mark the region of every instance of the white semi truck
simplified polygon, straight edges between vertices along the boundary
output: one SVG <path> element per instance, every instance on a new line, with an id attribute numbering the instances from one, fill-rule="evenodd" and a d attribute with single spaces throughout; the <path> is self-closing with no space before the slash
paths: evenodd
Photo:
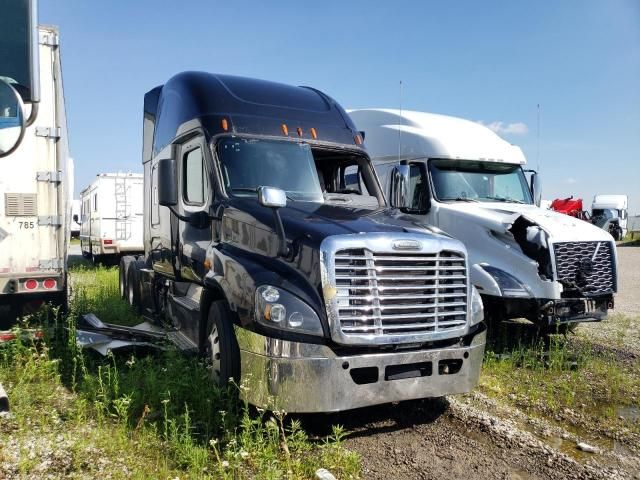
<path id="1" fill-rule="evenodd" d="M 143 175 L 134 173 L 104 173 L 97 175 L 96 179 L 80 193 L 81 210 L 80 217 L 80 238 L 82 254 L 95 262 L 118 258 L 122 254 L 134 254 L 144 252 L 143 237 Z"/>
<path id="2" fill-rule="evenodd" d="M 71 202 L 73 189 L 73 166 L 69 153 L 58 30 L 53 27 L 38 27 L 34 3 L 2 1 L 0 5 L 2 13 L 0 17 L 0 292 L 0 327 L 6 327 L 23 311 L 23 307 L 48 301 L 65 306 L 67 298 L 67 248 L 69 239 Z"/>
<path id="3" fill-rule="evenodd" d="M 615 240 L 620 240 L 626 236 L 628 229 L 628 199 L 627 195 L 598 194 L 594 196 L 591 209 L 591 222 L 599 227 L 611 233 Z"/>
<path id="4" fill-rule="evenodd" d="M 365 132 L 365 142 L 386 191 L 393 198 L 407 194 L 411 207 L 403 211 L 414 215 L 416 222 L 436 226 L 465 243 L 469 254 L 472 284 L 480 291 L 489 319 L 527 318 L 544 329 L 565 330 L 574 322 L 602 320 L 613 306 L 617 283 L 615 242 L 609 233 L 581 220 L 540 208 L 540 185 L 537 173 L 532 171 L 529 180 L 525 174 L 526 159 L 519 147 L 510 144 L 483 125 L 463 119 L 421 112 L 380 109 L 364 109 L 349 112 L 358 129 Z M 394 168 L 400 163 L 403 169 Z"/>

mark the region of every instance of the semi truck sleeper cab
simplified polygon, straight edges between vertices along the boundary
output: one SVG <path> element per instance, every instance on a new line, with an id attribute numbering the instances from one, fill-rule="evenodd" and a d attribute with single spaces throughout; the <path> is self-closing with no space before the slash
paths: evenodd
<path id="1" fill-rule="evenodd" d="M 185 344 L 207 357 L 214 378 L 223 385 L 231 378 L 243 386 L 241 396 L 254 405 L 291 412 L 330 412 L 395 401 L 467 392 L 477 384 L 484 350 L 485 330 L 481 298 L 470 284 L 466 250 L 459 241 L 407 220 L 400 208 L 389 208 L 361 138 L 346 112 L 330 97 L 312 88 L 295 87 L 259 80 L 198 72 L 184 72 L 146 94 L 144 104 L 143 149 L 144 185 L 144 257 L 124 257 L 120 264 L 121 294 L 142 314 L 175 330 Z"/>

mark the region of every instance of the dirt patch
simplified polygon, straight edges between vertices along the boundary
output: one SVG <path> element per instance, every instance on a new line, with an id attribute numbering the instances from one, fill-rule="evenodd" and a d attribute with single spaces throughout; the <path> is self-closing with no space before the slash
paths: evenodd
<path id="1" fill-rule="evenodd" d="M 621 469 L 604 464 L 594 458 L 581 462 L 538 439 L 536 435 L 519 427 L 514 420 L 502 418 L 474 405 L 471 398 L 457 397 L 450 400 L 427 400 L 361 410 L 345 419 L 347 428 L 353 432 L 346 444 L 363 456 L 363 478 L 387 480 L 461 478 L 506 479 L 600 479 L 634 478 L 632 473 L 623 464 Z"/>

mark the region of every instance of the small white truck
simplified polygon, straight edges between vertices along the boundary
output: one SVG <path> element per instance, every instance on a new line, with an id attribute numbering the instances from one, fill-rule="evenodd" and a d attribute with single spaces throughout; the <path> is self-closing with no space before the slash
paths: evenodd
<path id="1" fill-rule="evenodd" d="M 11 44 L 15 57 L 5 62 L 7 57 L 0 54 L 0 176 L 0 325 L 5 328 L 27 306 L 36 306 L 44 301 L 66 306 L 67 298 L 67 249 L 69 238 L 71 203 L 73 190 L 72 161 L 69 152 L 58 31 L 53 27 L 37 27 L 37 21 L 32 18 L 34 36 L 30 44 L 25 37 L 22 45 L 25 55 L 33 60 L 33 66 L 20 61 L 15 41 L 31 28 L 20 22 L 32 13 L 25 11 L 15 12 L 9 7 L 1 15 L 12 18 L 9 25 L 0 20 L 0 51 Z M 25 6 L 28 2 L 15 2 L 16 6 Z M 31 71 L 25 73 L 17 64 Z"/>
<path id="2" fill-rule="evenodd" d="M 565 330 L 574 322 L 601 320 L 613 306 L 613 296 L 617 289 L 616 248 L 611 234 L 587 222 L 540 207 L 541 191 L 538 173 L 524 170 L 526 159 L 520 148 L 508 143 L 482 124 L 458 118 L 421 112 L 380 109 L 365 109 L 348 112 L 358 128 L 365 133 L 365 144 L 392 204 L 400 197 L 408 196 L 410 208 L 402 210 L 412 215 L 417 225 L 441 229 L 464 243 L 469 253 L 471 281 L 482 295 L 487 316 L 494 319 L 527 318 L 543 329 Z"/>
<path id="3" fill-rule="evenodd" d="M 591 212 L 591 222 L 612 234 L 615 240 L 620 240 L 626 236 L 628 229 L 628 199 L 627 195 L 613 195 L 609 194 L 605 195 L 601 194 L 595 196 L 592 203 Z"/>
<path id="4" fill-rule="evenodd" d="M 132 254 L 144 252 L 143 237 L 143 175 L 135 173 L 103 173 L 97 175 L 96 179 L 80 193 L 81 210 L 80 217 L 80 238 L 82 255 L 96 262 L 115 260 L 122 254 Z"/>

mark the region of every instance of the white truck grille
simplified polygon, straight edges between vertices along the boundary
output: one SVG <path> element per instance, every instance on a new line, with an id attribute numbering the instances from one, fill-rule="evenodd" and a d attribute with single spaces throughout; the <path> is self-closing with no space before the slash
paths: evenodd
<path id="1" fill-rule="evenodd" d="M 556 267 L 558 280 L 562 282 L 566 287 L 578 289 L 583 295 L 592 296 L 611 293 L 615 290 L 615 278 L 612 242 L 601 241 L 603 242 L 569 242 L 555 243 L 553 246 L 555 254 Z"/>
<path id="2" fill-rule="evenodd" d="M 467 280 L 465 256 L 459 252 L 443 251 L 437 253 L 375 253 L 366 249 L 346 249 L 335 252 L 335 275 L 337 316 L 342 334 L 346 336 L 369 334 L 377 336 L 403 336 L 448 331 L 465 327 L 467 322 Z"/>

